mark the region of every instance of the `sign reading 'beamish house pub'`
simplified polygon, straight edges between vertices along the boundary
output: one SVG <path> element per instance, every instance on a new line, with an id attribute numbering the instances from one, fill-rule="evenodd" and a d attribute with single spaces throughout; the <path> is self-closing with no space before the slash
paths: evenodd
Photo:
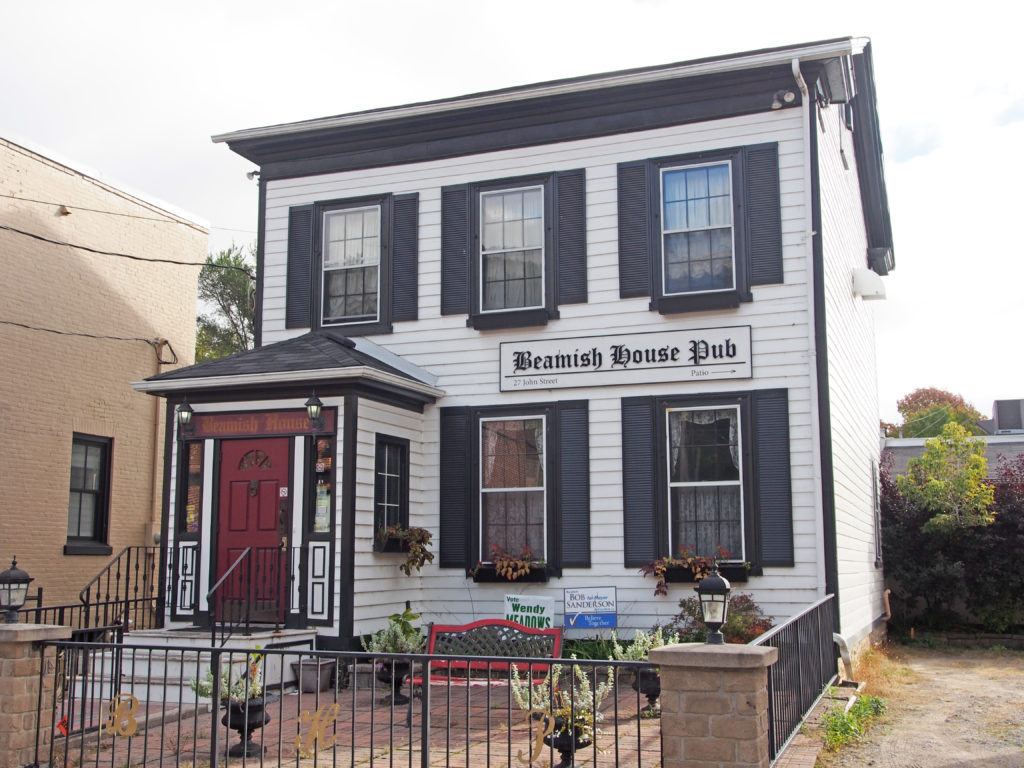
<path id="1" fill-rule="evenodd" d="M 752 377 L 750 325 L 634 334 L 598 336 L 500 343 L 500 391 L 510 391 L 642 383 L 743 379 Z"/>

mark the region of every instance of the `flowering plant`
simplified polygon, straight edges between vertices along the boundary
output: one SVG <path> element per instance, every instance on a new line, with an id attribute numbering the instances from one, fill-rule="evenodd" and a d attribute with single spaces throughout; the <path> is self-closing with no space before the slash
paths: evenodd
<path id="1" fill-rule="evenodd" d="M 399 569 L 409 577 L 414 569 L 419 571 L 425 563 L 433 562 L 435 556 L 428 548 L 432 539 L 432 533 L 425 528 L 417 527 L 406 527 L 400 524 L 393 524 L 378 530 L 377 537 L 382 543 L 391 540 L 399 541 L 407 555 L 406 561 L 399 565 Z"/>
<path id="2" fill-rule="evenodd" d="M 506 551 L 497 544 L 492 544 L 490 556 L 490 563 L 493 567 L 496 575 L 509 581 L 514 581 L 529 574 L 534 569 L 540 570 L 546 568 L 546 563 L 543 559 L 534 557 L 530 547 L 524 546 L 520 555 L 514 555 Z M 478 561 L 476 565 L 467 571 L 467 575 L 475 577 L 486 564 L 482 561 Z"/>
<path id="3" fill-rule="evenodd" d="M 714 563 L 730 559 L 730 552 L 721 546 L 717 546 L 714 556 L 698 556 L 690 546 L 680 545 L 678 556 L 674 557 L 670 556 L 659 558 L 648 563 L 638 570 L 644 576 L 653 575 L 657 580 L 654 592 L 655 596 L 668 594 L 666 576 L 670 568 L 686 568 L 692 571 L 694 580 L 698 582 L 710 573 Z M 750 562 L 741 564 L 749 570 Z"/>
<path id="4" fill-rule="evenodd" d="M 537 682 L 520 678 L 517 664 L 511 664 L 512 690 L 517 703 L 524 711 L 531 712 L 550 704 L 549 714 L 555 719 L 553 733 L 557 735 L 572 727 L 579 741 L 592 742 L 601 731 L 595 725 L 604 717 L 598 710 L 603 700 L 614 687 L 614 668 L 609 668 L 605 682 L 598 682 L 596 668 L 589 674 L 577 664 L 572 665 L 571 683 L 567 692 L 558 687 L 564 664 L 552 664 L 544 680 Z M 573 654 L 570 658 L 575 661 L 577 656 Z"/>
<path id="5" fill-rule="evenodd" d="M 246 669 L 239 675 L 232 675 L 232 663 L 222 665 L 220 676 L 220 699 L 222 703 L 230 701 L 240 703 L 250 699 L 260 698 L 264 692 L 262 664 L 264 655 L 255 651 L 248 651 L 246 659 Z M 213 698 L 214 675 L 211 667 L 202 680 L 190 680 L 190 688 L 198 697 Z"/>
<path id="6" fill-rule="evenodd" d="M 647 661 L 650 649 L 681 643 L 678 632 L 665 633 L 662 627 L 658 625 L 653 632 L 647 633 L 642 630 L 637 630 L 632 641 L 624 645 L 620 644 L 616 633 L 612 632 L 612 659 L 623 661 Z"/>

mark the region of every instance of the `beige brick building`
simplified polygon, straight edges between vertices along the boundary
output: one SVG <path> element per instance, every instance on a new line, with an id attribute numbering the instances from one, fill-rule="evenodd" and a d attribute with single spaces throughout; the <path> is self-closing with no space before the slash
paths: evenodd
<path id="1" fill-rule="evenodd" d="M 6 140 L 0 138 L 0 258 L 5 279 L 0 283 L 0 546 L 0 571 L 9 566 L 12 555 L 44 590 L 44 604 L 77 603 L 79 590 L 126 545 L 152 545 L 159 527 L 165 410 L 161 401 L 134 391 L 129 383 L 194 361 L 197 267 L 135 260 L 85 249 L 152 259 L 203 262 L 209 231 L 194 222 Z"/>

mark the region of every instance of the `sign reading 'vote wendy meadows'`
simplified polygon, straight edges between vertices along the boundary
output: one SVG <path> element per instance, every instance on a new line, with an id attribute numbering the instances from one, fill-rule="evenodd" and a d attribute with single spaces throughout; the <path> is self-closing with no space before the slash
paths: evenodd
<path id="1" fill-rule="evenodd" d="M 752 377 L 750 326 L 729 327 L 511 342 L 500 343 L 500 391 L 509 391 L 616 385 L 620 384 L 743 379 Z"/>

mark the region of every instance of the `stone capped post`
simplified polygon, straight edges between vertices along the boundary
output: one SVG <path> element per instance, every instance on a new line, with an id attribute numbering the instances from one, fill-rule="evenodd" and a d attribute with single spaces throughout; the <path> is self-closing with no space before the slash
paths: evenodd
<path id="1" fill-rule="evenodd" d="M 777 660 L 778 650 L 771 647 L 728 644 L 718 646 L 694 643 L 651 649 L 649 661 L 660 666 L 663 768 L 767 768 L 770 764 L 769 751 L 767 669 Z"/>
<path id="2" fill-rule="evenodd" d="M 71 628 L 62 626 L 18 624 L 0 624 L 0 768 L 21 768 L 35 762 L 35 749 L 38 729 L 40 750 L 48 751 L 51 736 L 54 648 L 41 649 L 37 644 L 41 641 L 67 639 L 71 637 Z M 43 710 L 42 718 L 36 718 L 41 699 Z M 40 700 L 40 680 L 43 688 Z"/>

